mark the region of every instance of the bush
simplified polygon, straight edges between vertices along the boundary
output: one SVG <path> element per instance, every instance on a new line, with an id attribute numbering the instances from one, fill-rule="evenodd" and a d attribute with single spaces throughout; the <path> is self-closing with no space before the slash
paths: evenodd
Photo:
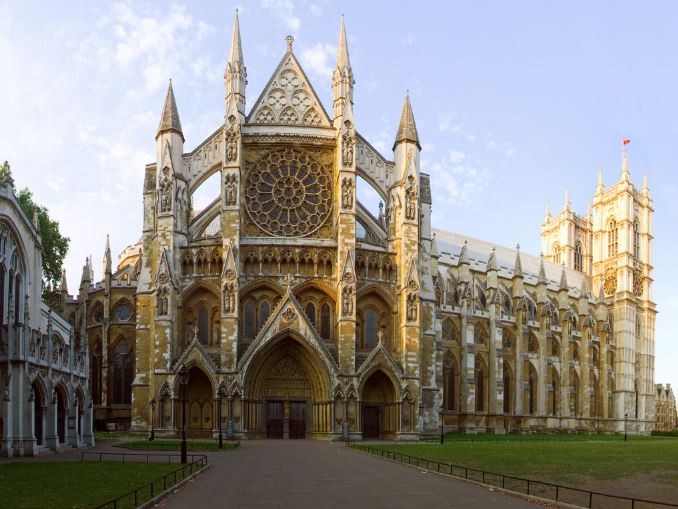
<path id="1" fill-rule="evenodd" d="M 652 436 L 671 437 L 678 437 L 678 429 L 675 429 L 671 431 L 667 431 L 653 430 L 651 433 Z"/>

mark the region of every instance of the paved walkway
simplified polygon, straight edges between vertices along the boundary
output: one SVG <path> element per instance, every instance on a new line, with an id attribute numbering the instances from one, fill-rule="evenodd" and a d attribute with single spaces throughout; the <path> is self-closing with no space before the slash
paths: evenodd
<path id="1" fill-rule="evenodd" d="M 513 509 L 539 507 L 524 500 L 466 482 L 445 477 L 346 449 L 343 444 L 304 440 L 241 441 L 241 450 L 209 454 L 210 469 L 155 506 L 164 509 L 206 509 L 214 507 L 241 508 L 417 508 L 487 508 L 491 507 Z"/>

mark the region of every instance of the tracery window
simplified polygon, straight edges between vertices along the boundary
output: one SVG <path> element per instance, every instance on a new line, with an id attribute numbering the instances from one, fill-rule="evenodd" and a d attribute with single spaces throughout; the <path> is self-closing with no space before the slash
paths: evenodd
<path id="1" fill-rule="evenodd" d="M 369 308 L 365 314 L 364 337 L 365 348 L 372 348 L 376 345 L 377 339 L 377 313 L 373 308 Z"/>
<path id="2" fill-rule="evenodd" d="M 268 319 L 270 315 L 270 305 L 268 301 L 265 300 L 260 303 L 259 308 L 259 327 L 261 329 Z"/>
<path id="3" fill-rule="evenodd" d="M 314 326 L 316 325 L 316 318 L 315 313 L 316 315 L 315 305 L 311 302 L 310 302 L 306 305 L 305 312 L 310 323 Z"/>
<path id="4" fill-rule="evenodd" d="M 291 237 L 296 236 L 302 237 L 312 234 L 324 224 L 332 208 L 332 190 L 328 169 L 308 153 L 287 148 L 272 150 L 251 165 L 246 177 L 245 188 L 245 205 L 252 220 L 263 230 L 270 235 Z"/>
<path id="5" fill-rule="evenodd" d="M 511 388 L 510 377 L 507 366 L 507 362 L 504 362 L 503 387 L 504 390 L 503 395 L 503 412 L 507 414 L 510 413 L 510 408 Z"/>
<path id="6" fill-rule="evenodd" d="M 116 344 L 113 357 L 113 387 L 112 404 L 131 404 L 131 385 L 133 378 L 133 358 L 129 342 L 124 338 Z"/>
<path id="7" fill-rule="evenodd" d="M 326 302 L 321 306 L 320 319 L 320 333 L 322 338 L 327 339 L 331 339 L 331 324 L 330 322 L 331 318 L 331 314 L 330 307 Z"/>
<path id="8" fill-rule="evenodd" d="M 583 250 L 582 245 L 579 241 L 576 245 L 575 254 L 574 266 L 575 270 L 579 271 L 583 271 Z"/>
<path id="9" fill-rule="evenodd" d="M 200 343 L 204 344 L 208 344 L 209 334 L 209 316 L 207 308 L 203 305 L 200 305 L 198 309 L 198 338 Z"/>
<path id="10" fill-rule="evenodd" d="M 22 322 L 20 313 L 21 291 L 21 276 L 17 274 L 15 279 L 15 283 L 14 300 L 15 298 L 14 307 L 15 310 L 14 315 L 14 320 L 16 324 Z"/>
<path id="11" fill-rule="evenodd" d="M 559 243 L 555 243 L 553 247 L 553 255 L 554 261 L 556 264 L 560 264 L 561 262 L 560 247 Z"/>
<path id="12" fill-rule="evenodd" d="M 635 219 L 633 225 L 633 254 L 636 259 L 640 259 L 640 231 L 639 224 L 637 219 Z"/>
<path id="13" fill-rule="evenodd" d="M 456 375 L 454 363 L 454 359 L 446 374 L 445 401 L 445 409 L 449 411 L 453 411 L 457 408 L 455 408 L 456 378 L 455 380 Z"/>
<path id="14" fill-rule="evenodd" d="M 443 321 L 442 328 L 442 339 L 445 341 L 456 341 L 456 333 L 454 325 L 451 319 L 447 319 Z"/>
<path id="15" fill-rule="evenodd" d="M 477 369 L 476 380 L 476 411 L 480 412 L 484 411 L 485 388 L 484 383 L 484 372 L 483 368 L 479 368 L 481 369 Z"/>
<path id="16" fill-rule="evenodd" d="M 116 319 L 120 321 L 128 321 L 132 317 L 133 313 L 133 308 L 128 302 L 124 301 L 117 305 L 114 311 L 114 315 Z"/>
<path id="17" fill-rule="evenodd" d="M 618 230 L 616 221 L 613 219 L 609 222 L 608 233 L 607 232 L 608 240 L 608 257 L 616 256 L 618 252 Z"/>
<path id="18" fill-rule="evenodd" d="M 256 332 L 256 311 L 254 302 L 250 301 L 245 303 L 244 310 L 244 337 L 247 339 L 254 339 Z"/>

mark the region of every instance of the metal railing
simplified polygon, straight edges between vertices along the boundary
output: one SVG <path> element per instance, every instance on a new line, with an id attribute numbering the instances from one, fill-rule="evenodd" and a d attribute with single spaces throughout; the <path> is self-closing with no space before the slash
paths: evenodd
<path id="1" fill-rule="evenodd" d="M 140 441 L 132 441 L 116 445 L 115 447 L 132 450 L 165 451 L 179 451 L 181 443 L 177 441 L 170 441 L 166 443 L 161 440 L 156 440 L 152 442 L 139 440 Z M 236 440 L 228 441 L 224 440 L 222 450 L 217 447 L 213 449 L 204 448 L 200 450 L 201 446 L 215 444 L 216 442 L 201 441 L 193 442 L 189 440 L 187 443 L 188 451 L 192 450 L 200 452 L 217 452 L 227 450 L 236 450 L 240 448 L 240 441 Z"/>
<path id="2" fill-rule="evenodd" d="M 501 488 L 505 490 L 592 509 L 625 508 L 635 509 L 666 508 L 678 508 L 678 503 L 663 502 L 636 498 L 591 491 L 583 489 L 486 471 L 480 469 L 435 461 L 406 454 L 352 442 L 345 442 L 347 447 L 395 461 L 460 478 L 477 482 L 490 486 Z"/>
<path id="3" fill-rule="evenodd" d="M 96 506 L 92 509 L 101 509 L 105 508 L 120 509 L 128 507 L 136 507 L 150 500 L 203 468 L 207 465 L 207 455 L 189 455 L 189 463 L 183 464 L 178 468 L 145 484 Z M 179 463 L 180 455 L 159 454 L 118 453 L 92 452 L 82 451 L 81 461 L 114 461 L 129 462 L 160 463 Z M 93 460 L 84 459 L 91 456 Z"/>

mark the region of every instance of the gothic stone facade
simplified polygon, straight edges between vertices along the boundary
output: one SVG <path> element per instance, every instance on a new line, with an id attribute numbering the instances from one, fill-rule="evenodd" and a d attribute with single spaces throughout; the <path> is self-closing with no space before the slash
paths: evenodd
<path id="1" fill-rule="evenodd" d="M 542 233 L 545 257 L 540 258 L 432 228 L 430 178 L 420 170 L 420 144 L 409 98 L 405 100 L 390 161 L 359 135 L 353 114 L 353 78 L 343 21 L 332 83 L 332 114 L 327 114 L 293 52 L 292 40 L 262 93 L 246 115 L 246 73 L 237 18 L 225 75 L 226 94 L 224 124 L 187 153 L 171 82 L 157 134 L 157 161 L 146 166 L 143 191 L 144 219 L 141 241 L 127 250 L 117 271 L 112 273 L 109 249 L 104 259 L 105 281 L 92 285 L 91 260 L 85 267 L 77 309 L 90 343 L 93 393 L 99 420 L 127 422 L 136 430 L 156 426 L 160 433 L 175 434 L 181 425 L 183 390 L 177 379 L 183 365 L 189 374 L 185 392 L 187 426 L 192 434 L 212 435 L 220 428 L 242 437 L 382 438 L 417 437 L 438 432 L 441 417 L 447 430 L 502 432 L 513 431 L 622 431 L 626 415 L 634 432 L 648 432 L 654 423 L 654 305 L 651 300 L 652 202 L 646 185 L 640 191 L 631 183 L 625 158 L 621 181 L 606 189 L 600 181 L 591 212 L 582 218 L 566 206 L 558 217 L 547 217 Z M 192 194 L 214 173 L 220 176 L 220 196 L 201 212 L 191 210 Z M 386 205 L 375 218 L 356 198 L 357 176 L 373 187 Z"/>
<path id="2" fill-rule="evenodd" d="M 41 298 L 42 270 L 42 253 L 41 240 L 36 220 L 32 221 L 25 215 L 14 194 L 12 185 L 8 181 L 0 182 L 0 385 L 2 389 L 2 402 L 0 406 L 0 456 L 34 456 L 42 449 L 58 450 L 63 447 L 76 447 L 93 445 L 92 424 L 92 410 L 87 383 L 87 349 L 68 322 L 52 310 Z"/>
<path id="3" fill-rule="evenodd" d="M 664 431 L 672 431 L 678 429 L 678 419 L 676 401 L 673 391 L 670 384 L 666 384 L 665 388 L 663 384 L 656 384 L 656 421 L 655 430 Z"/>

